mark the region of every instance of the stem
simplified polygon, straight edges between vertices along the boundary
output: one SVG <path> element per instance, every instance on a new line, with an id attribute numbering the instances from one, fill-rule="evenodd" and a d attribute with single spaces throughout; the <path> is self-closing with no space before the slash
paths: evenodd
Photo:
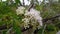
<path id="1" fill-rule="evenodd" d="M 44 30 L 45 31 L 47 25 L 45 24 L 43 29 L 42 34 L 44 34 Z"/>

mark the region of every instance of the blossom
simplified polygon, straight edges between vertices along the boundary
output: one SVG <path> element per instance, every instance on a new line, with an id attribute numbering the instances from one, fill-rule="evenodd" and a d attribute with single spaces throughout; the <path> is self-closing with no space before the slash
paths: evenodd
<path id="1" fill-rule="evenodd" d="M 28 26 L 29 29 L 29 19 L 28 18 L 25 18 L 21 20 L 25 23 L 24 24 L 23 26 L 25 27 L 25 30 Z"/>
<path id="2" fill-rule="evenodd" d="M 32 25 L 34 28 L 35 26 L 37 27 L 40 28 L 41 26 L 43 26 L 43 23 L 42 23 L 42 17 L 40 16 L 40 12 L 32 8 L 30 9 L 30 11 L 26 11 L 24 15 L 25 15 L 25 18 L 29 19 L 28 19 L 26 24 L 28 24 L 28 21 L 29 21 L 30 25 Z M 35 25 L 40 24 L 38 26 Z M 26 20 L 26 19 L 25 19 Z M 26 22 L 26 21 L 25 21 Z M 29 25 L 28 25 L 29 26 Z"/>
<path id="3" fill-rule="evenodd" d="M 32 17 L 39 22 L 39 23 L 42 27 L 42 17 L 40 16 L 40 12 L 32 8 L 30 11 L 25 13 L 25 15 Z"/>
<path id="4" fill-rule="evenodd" d="M 24 10 L 25 8 L 21 6 L 17 8 L 19 9 L 16 10 L 17 15 L 22 14 L 24 14 Z"/>

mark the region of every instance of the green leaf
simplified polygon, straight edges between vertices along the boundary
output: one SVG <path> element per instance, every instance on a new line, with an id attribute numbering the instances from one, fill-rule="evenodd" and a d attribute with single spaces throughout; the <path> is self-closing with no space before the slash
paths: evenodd
<path id="1" fill-rule="evenodd" d="M 21 34 L 21 30 L 19 26 L 18 28 L 18 26 L 14 20 L 13 27 L 14 29 L 16 34 Z"/>

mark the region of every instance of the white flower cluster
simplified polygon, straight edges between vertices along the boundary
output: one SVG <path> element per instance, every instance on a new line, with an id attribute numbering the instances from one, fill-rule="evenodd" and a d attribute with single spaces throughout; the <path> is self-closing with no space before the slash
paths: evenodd
<path id="1" fill-rule="evenodd" d="M 25 11 L 21 10 L 26 8 L 20 7 L 17 9 L 17 15 L 21 14 L 25 14 L 23 15 L 26 17 L 23 19 L 22 20 L 24 24 L 23 25 L 25 29 L 28 28 L 29 28 L 29 24 L 33 26 L 33 28 L 40 28 L 42 25 L 43 27 L 42 18 L 40 15 L 40 12 L 32 8 L 31 7 L 30 11 L 26 10 L 25 13 L 23 12 Z"/>
<path id="2" fill-rule="evenodd" d="M 24 22 L 24 25 L 23 25 L 25 29 L 28 28 L 29 28 L 29 19 L 28 18 L 25 18 L 21 20 Z"/>
<path id="3" fill-rule="evenodd" d="M 40 24 L 36 27 L 40 28 L 40 26 L 43 26 L 42 21 L 42 17 L 40 16 L 40 12 L 32 8 L 31 7 L 30 11 L 26 11 L 26 13 L 24 14 L 26 17 L 27 18 L 32 22 L 28 24 L 34 25 L 33 26 L 33 27 L 37 25 L 38 24 Z"/>
<path id="4" fill-rule="evenodd" d="M 16 10 L 17 15 L 22 14 L 24 14 L 24 10 L 25 8 L 21 6 L 17 8 L 19 9 Z"/>

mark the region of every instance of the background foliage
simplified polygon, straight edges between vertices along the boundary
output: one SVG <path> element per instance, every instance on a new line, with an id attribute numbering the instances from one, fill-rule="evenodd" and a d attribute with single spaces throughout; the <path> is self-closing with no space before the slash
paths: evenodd
<path id="1" fill-rule="evenodd" d="M 17 7 L 20 6 L 21 4 L 19 0 L 15 0 L 16 3 L 13 3 L 12 0 L 11 0 L 11 4 L 9 4 L 10 0 L 6 2 L 3 2 L 2 1 L 0 2 L 0 26 L 2 26 L 2 25 L 7 25 L 7 29 L 4 29 L 4 30 L 0 30 L 1 33 L 0 34 L 6 34 L 7 31 L 9 31 L 11 25 L 13 29 L 12 31 L 13 33 L 9 33 L 9 34 L 13 34 L 14 33 L 14 34 L 21 34 L 22 32 L 21 32 L 21 27 L 20 26 L 21 24 L 20 23 L 21 23 L 21 18 L 23 18 L 23 16 L 20 15 L 16 15 L 16 11 L 15 11 Z M 45 4 L 43 3 L 40 5 L 39 4 L 36 4 L 36 7 L 35 8 L 36 10 L 41 11 L 41 16 L 43 17 L 44 20 L 45 18 L 51 18 L 52 17 L 60 14 L 60 1 L 58 2 L 57 3 L 55 2 L 55 3 L 51 3 L 50 5 L 49 4 Z M 47 25 L 44 31 L 44 34 L 56 34 L 56 32 L 58 32 L 60 30 L 60 17 L 59 18 L 56 18 L 54 20 L 50 20 L 46 22 L 50 24 L 46 24 L 45 22 L 44 25 L 46 24 Z M 44 26 L 41 29 L 40 28 L 37 34 L 40 34 L 41 33 L 42 34 L 42 32 L 44 28 Z M 20 3 L 20 5 L 17 4 Z M 25 6 L 26 7 L 26 6 Z M 14 32 L 15 32 L 15 33 Z"/>

